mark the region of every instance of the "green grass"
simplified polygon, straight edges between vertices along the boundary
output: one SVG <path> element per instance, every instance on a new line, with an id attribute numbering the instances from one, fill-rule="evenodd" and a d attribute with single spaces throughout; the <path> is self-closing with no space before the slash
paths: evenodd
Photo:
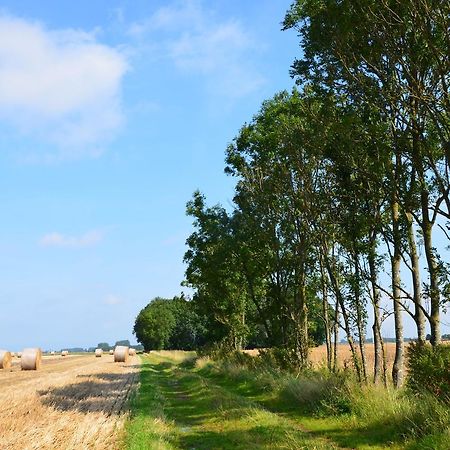
<path id="1" fill-rule="evenodd" d="M 329 449 L 337 448 L 426 450 L 424 449 L 448 449 L 449 433 L 437 433 L 421 437 L 408 435 L 414 424 L 426 423 L 415 417 L 417 404 L 395 392 L 373 387 L 362 388 L 356 387 L 343 396 L 328 378 L 298 379 L 286 374 L 248 368 L 227 363 L 221 364 L 201 360 L 196 362 L 194 353 L 179 353 L 163 352 L 150 354 L 142 359 L 141 384 L 138 394 L 132 401 L 132 414 L 125 427 L 124 448 L 131 449 Z M 344 398 L 352 404 L 348 412 L 333 412 L 336 407 L 341 408 L 340 397 Z M 445 410 L 439 410 L 440 415 L 445 414 Z"/>
<path id="2" fill-rule="evenodd" d="M 173 360 L 167 355 L 152 354 L 142 360 L 141 383 L 139 393 L 132 401 L 132 415 L 125 428 L 124 447 L 128 449 L 209 449 L 328 449 L 337 448 L 325 440 L 305 432 L 300 424 L 281 415 L 270 411 L 251 399 L 231 389 L 218 385 L 214 379 L 203 375 L 196 368 L 185 361 Z"/>

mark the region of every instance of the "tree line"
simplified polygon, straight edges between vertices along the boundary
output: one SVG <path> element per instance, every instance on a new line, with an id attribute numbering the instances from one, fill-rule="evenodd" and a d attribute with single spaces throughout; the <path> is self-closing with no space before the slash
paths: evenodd
<path id="1" fill-rule="evenodd" d="M 210 339 L 238 350 L 256 336 L 266 345 L 284 349 L 298 368 L 308 366 L 309 346 L 322 340 L 326 343 L 328 368 L 335 369 L 339 330 L 343 330 L 351 350 L 355 369 L 359 380 L 387 381 L 386 358 L 381 330 L 385 318 L 394 315 L 396 348 L 392 376 L 395 387 L 403 383 L 404 349 L 403 322 L 406 313 L 415 321 L 418 342 L 425 342 L 428 326 L 432 347 L 441 345 L 441 316 L 450 299 L 449 266 L 446 252 L 450 233 L 449 163 L 450 155 L 450 65 L 449 2 L 434 0 L 322 0 L 296 0 L 284 17 L 283 29 L 298 32 L 301 53 L 290 69 L 297 86 L 290 92 L 281 92 L 263 103 L 259 112 L 243 127 L 227 149 L 225 172 L 236 179 L 233 210 L 207 205 L 204 195 L 196 191 L 186 210 L 194 220 L 194 230 L 187 240 L 185 284 L 194 289 L 193 304 L 207 319 Z M 375 353 L 374 368 L 368 367 L 364 343 L 370 325 Z M 374 321 L 368 323 L 369 307 Z"/>

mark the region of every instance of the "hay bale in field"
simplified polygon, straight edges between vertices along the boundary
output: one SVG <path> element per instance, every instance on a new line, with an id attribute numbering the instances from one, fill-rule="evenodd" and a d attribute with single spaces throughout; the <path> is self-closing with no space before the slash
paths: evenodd
<path id="1" fill-rule="evenodd" d="M 110 355 L 113 355 L 114 354 L 114 350 L 110 349 L 109 352 Z"/>
<path id="2" fill-rule="evenodd" d="M 22 352 L 18 352 L 17 355 L 18 358 L 21 358 L 22 356 Z"/>
<path id="3" fill-rule="evenodd" d="M 129 356 L 135 356 L 136 354 L 136 350 L 134 348 L 130 348 L 129 351 Z"/>
<path id="4" fill-rule="evenodd" d="M 103 353 L 103 350 L 99 348 L 98 347 L 95 351 L 95 356 L 97 357 L 101 357 Z"/>
<path id="5" fill-rule="evenodd" d="M 40 348 L 27 348 L 23 350 L 21 360 L 21 370 L 36 370 L 40 368 L 42 361 L 42 352 Z"/>
<path id="6" fill-rule="evenodd" d="M 116 346 L 114 352 L 114 362 L 127 362 L 129 354 L 129 347 L 125 346 Z"/>
<path id="7" fill-rule="evenodd" d="M 52 356 L 56 355 L 55 354 L 55 351 L 51 351 L 50 354 Z"/>
<path id="8" fill-rule="evenodd" d="M 11 366 L 11 361 L 12 357 L 10 352 L 6 350 L 0 350 L 0 369 L 9 369 Z"/>
<path id="9" fill-rule="evenodd" d="M 61 352 L 61 356 L 64 357 L 68 355 L 70 353 L 66 350 L 64 350 Z"/>
<path id="10" fill-rule="evenodd" d="M 15 352 L 11 352 L 11 356 L 13 359 L 16 355 Z"/>

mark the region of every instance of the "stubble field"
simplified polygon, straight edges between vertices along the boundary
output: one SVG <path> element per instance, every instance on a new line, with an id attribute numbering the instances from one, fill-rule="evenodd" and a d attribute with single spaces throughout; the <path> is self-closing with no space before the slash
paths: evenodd
<path id="1" fill-rule="evenodd" d="M 112 449 L 117 448 L 126 414 L 126 402 L 137 383 L 139 372 L 139 357 L 131 357 L 127 363 L 114 363 L 112 355 L 104 355 L 100 358 L 89 356 L 45 357 L 40 371 L 21 371 L 17 359 L 10 370 L 0 370 L 0 446 L 1 450 L 86 449 Z"/>

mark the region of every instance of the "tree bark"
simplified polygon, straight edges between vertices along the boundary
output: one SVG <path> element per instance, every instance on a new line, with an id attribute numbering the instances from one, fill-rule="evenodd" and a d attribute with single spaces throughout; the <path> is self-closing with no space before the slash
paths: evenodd
<path id="1" fill-rule="evenodd" d="M 413 300 L 415 309 L 414 312 L 414 318 L 416 325 L 418 338 L 418 342 L 425 343 L 426 339 L 426 331 L 425 326 L 426 322 L 425 315 L 423 311 L 422 291 L 421 287 L 420 272 L 419 257 L 416 244 L 413 223 L 413 218 L 411 213 L 406 213 L 409 251 L 411 266 L 411 271 L 413 287 Z"/>
<path id="2" fill-rule="evenodd" d="M 393 383 L 396 388 L 402 387 L 403 379 L 404 351 L 403 323 L 401 302 L 400 277 L 401 253 L 401 243 L 399 217 L 399 205 L 397 199 L 397 189 L 394 187 L 393 199 L 391 207 L 392 219 L 393 245 L 393 254 L 391 258 L 392 276 L 392 289 L 394 309 L 395 330 L 396 344 L 395 357 L 392 372 Z M 397 166 L 396 171 L 399 171 L 399 165 L 397 160 Z"/>
<path id="3" fill-rule="evenodd" d="M 386 386 L 386 374 L 382 367 L 383 361 L 383 344 L 381 330 L 380 299 L 380 291 L 378 287 L 378 278 L 375 259 L 375 254 L 376 240 L 373 235 L 371 238 L 371 243 L 368 255 L 368 259 L 370 275 L 370 279 L 372 292 L 372 298 L 374 317 L 374 322 L 372 327 L 373 331 L 374 347 L 374 383 L 377 384 L 382 378 L 384 383 Z"/>

